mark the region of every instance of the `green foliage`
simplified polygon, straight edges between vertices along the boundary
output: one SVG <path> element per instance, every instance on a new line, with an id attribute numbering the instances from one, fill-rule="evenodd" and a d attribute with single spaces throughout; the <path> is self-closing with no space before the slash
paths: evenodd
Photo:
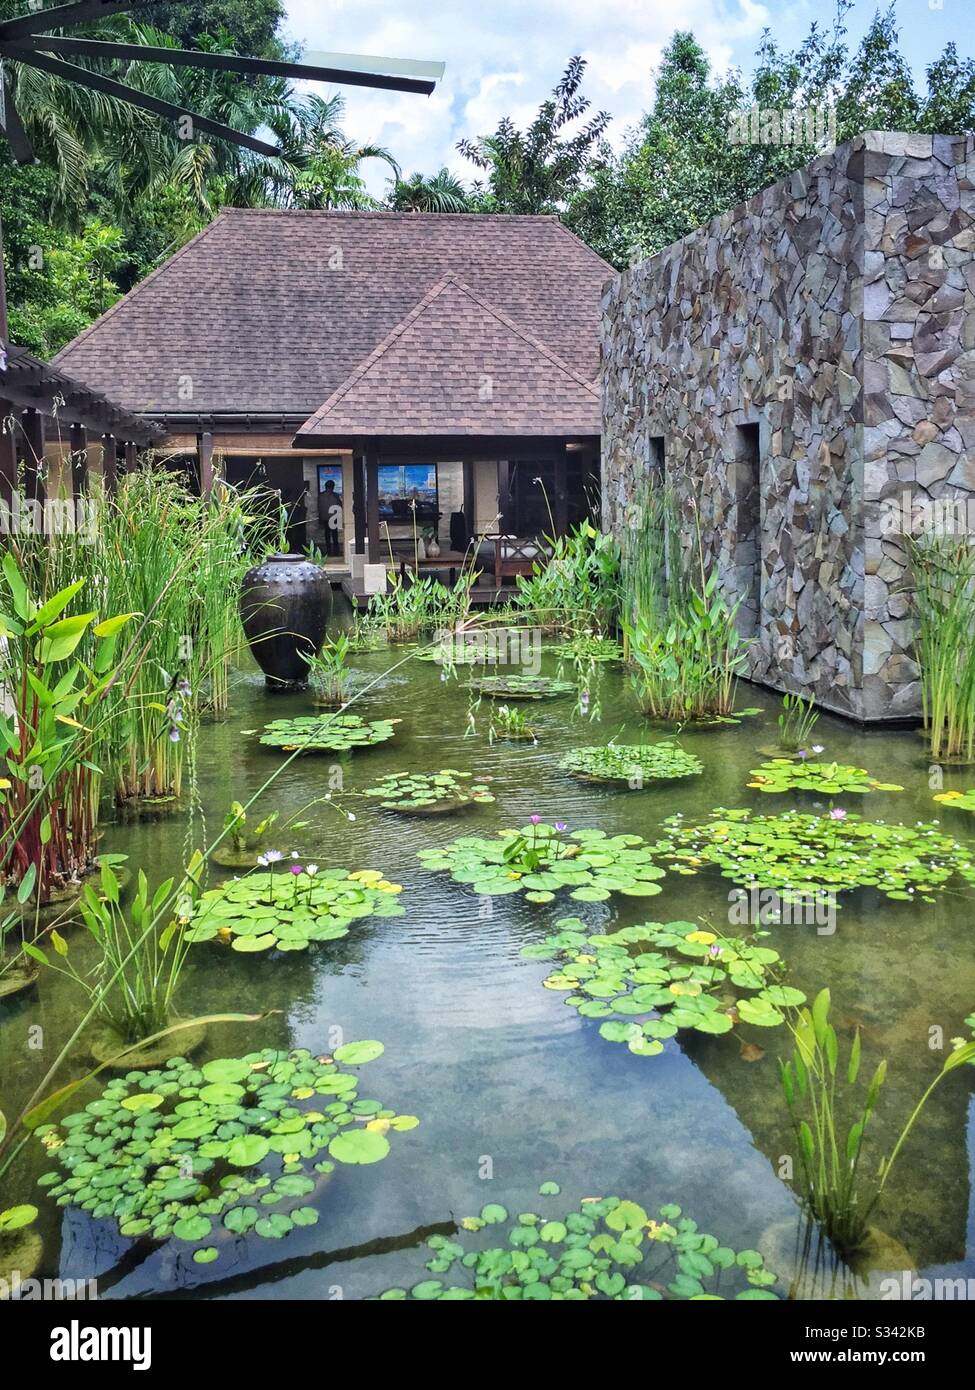
<path id="1" fill-rule="evenodd" d="M 284 858 L 278 852 L 270 852 L 259 861 L 261 866 L 249 874 L 204 893 L 192 916 L 192 925 L 185 934 L 190 942 L 217 941 L 229 944 L 238 952 L 253 953 L 268 950 L 296 951 L 306 949 L 310 942 L 340 939 L 348 934 L 353 921 L 371 916 L 391 917 L 404 914 L 396 899 L 401 889 L 375 869 L 353 872 L 287 862 L 276 871 L 275 866 Z"/>
<path id="2" fill-rule="evenodd" d="M 436 774 L 402 773 L 391 773 L 375 786 L 365 790 L 362 795 L 379 799 L 383 809 L 409 814 L 445 814 L 474 803 L 491 803 L 496 800 L 490 789 L 491 777 L 482 777 L 473 782 L 473 774 L 453 769 L 443 769 Z"/>
<path id="3" fill-rule="evenodd" d="M 913 606 L 917 621 L 917 656 L 920 669 L 923 716 L 932 760 L 975 762 L 975 546 L 967 536 L 932 534 L 907 539 L 913 574 Z"/>
<path id="4" fill-rule="evenodd" d="M 665 874 L 653 864 L 653 855 L 640 836 L 627 834 L 611 836 L 599 829 L 578 830 L 567 834 L 565 824 L 546 825 L 539 819 L 519 830 L 501 830 L 493 838 L 465 836 L 447 845 L 419 852 L 420 861 L 433 872 L 448 871 L 455 882 L 469 884 L 476 895 L 497 896 L 525 891 L 527 901 L 548 904 L 560 890 L 571 889 L 570 897 L 578 901 L 606 901 L 614 891 L 637 898 L 661 892 L 656 880 Z"/>
<path id="5" fill-rule="evenodd" d="M 662 1206 L 653 1220 L 638 1202 L 612 1197 L 583 1199 L 578 1209 L 553 1218 L 525 1212 L 509 1225 L 506 1243 L 468 1250 L 460 1233 L 456 1240 L 439 1234 L 426 1242 L 431 1255 L 425 1266 L 432 1276 L 408 1288 L 391 1288 L 379 1296 L 385 1300 L 455 1301 L 472 1299 L 512 1301 L 575 1301 L 607 1299 L 615 1301 L 713 1299 L 777 1299 L 771 1289 L 778 1277 L 765 1267 L 762 1255 L 754 1250 L 735 1251 L 704 1231 L 675 1204 Z M 510 1221 L 506 1208 L 493 1202 L 484 1207 L 479 1216 L 461 1219 L 461 1231 L 475 1233 Z M 558 1184 L 545 1183 L 539 1195 L 558 1194 Z M 454 1271 L 462 1282 L 445 1283 L 443 1277 Z"/>
<path id="6" fill-rule="evenodd" d="M 339 752 L 377 744 L 392 737 L 399 719 L 365 721 L 361 716 L 346 714 L 329 714 L 274 720 L 267 724 L 259 742 L 263 745 L 290 752 L 297 751 L 304 753 Z"/>
<path id="7" fill-rule="evenodd" d="M 805 994 L 775 982 L 774 968 L 781 959 L 773 949 L 696 928 L 692 922 L 650 923 L 592 936 L 579 918 L 558 921 L 558 931 L 541 943 L 523 948 L 521 955 L 530 959 L 559 959 L 555 972 L 542 982 L 549 990 L 568 991 L 565 1003 L 576 1008 L 581 1016 L 601 1020 L 600 1035 L 610 1042 L 623 1043 L 638 1056 L 654 1056 L 664 1051 L 663 1041 L 686 1029 L 717 1036 L 731 1032 L 737 1021 L 770 1028 L 784 1022 L 783 1006 L 803 1004 Z M 736 998 L 732 990 L 748 993 Z"/>
<path id="8" fill-rule="evenodd" d="M 307 1049 L 254 1051 L 239 1059 L 217 1059 L 198 1068 L 176 1056 L 159 1069 L 135 1070 L 109 1084 L 84 1110 L 35 1131 L 63 1169 L 46 1172 L 38 1182 L 59 1205 L 81 1208 L 97 1220 L 114 1219 L 122 1236 L 176 1241 L 214 1251 L 207 1241 L 221 1228 L 238 1236 L 250 1233 L 275 1240 L 318 1220 L 318 1208 L 304 1204 L 337 1163 L 364 1165 L 383 1160 L 391 1150 L 386 1134 L 415 1128 L 418 1120 L 357 1097 L 358 1078 L 339 1063 L 362 1065 L 383 1052 L 380 1043 L 351 1043 L 337 1050 L 334 1058 L 315 1058 Z"/>
<path id="9" fill-rule="evenodd" d="M 781 1084 L 795 1135 L 798 1164 L 794 1185 L 802 1201 L 841 1257 L 854 1256 L 867 1237 L 870 1220 L 903 1145 L 935 1087 L 954 1069 L 975 1059 L 975 1041 L 952 1051 L 912 1112 L 889 1156 L 872 1163 L 865 1174 L 860 1167 L 868 1126 L 887 1076 L 887 1061 L 880 1061 L 864 1091 L 860 1081 L 861 1039 L 857 1029 L 845 1066 L 841 1062 L 838 1038 L 830 1019 L 830 991 L 824 988 L 817 996 L 810 1009 L 804 1008 L 790 1027 L 796 1044 L 791 1061 L 780 1062 Z"/>
<path id="10" fill-rule="evenodd" d="M 583 636 L 598 638 L 610 635 L 614 629 L 617 608 L 620 556 L 618 544 L 610 534 L 599 531 L 589 522 L 582 522 L 567 536 L 545 539 L 551 558 L 533 563 L 531 576 L 518 576 L 516 604 L 533 622 L 544 629 L 572 638 Z"/>
<path id="11" fill-rule="evenodd" d="M 788 759 L 775 759 L 763 763 L 749 774 L 752 779 L 748 785 L 766 793 L 782 793 L 800 790 L 816 792 L 829 796 L 849 793 L 860 794 L 872 791 L 902 791 L 903 787 L 898 784 L 879 782 L 864 769 L 842 764 Z"/>
<path id="12" fill-rule="evenodd" d="M 681 874 L 695 874 L 701 864 L 718 866 L 724 876 L 745 887 L 768 888 L 778 893 L 783 902 L 800 902 L 815 892 L 834 896 L 861 887 L 874 888 L 891 900 L 932 902 L 934 892 L 956 874 L 975 884 L 975 862 L 966 848 L 944 834 L 936 826 L 920 823 L 913 826 L 872 822 L 838 808 L 822 816 L 789 811 L 777 816 L 755 815 L 746 810 L 717 808 L 706 822 L 686 824 L 679 814 L 664 821 L 665 837 L 654 849 Z"/>
<path id="13" fill-rule="evenodd" d="M 779 744 L 782 750 L 794 753 L 810 749 L 812 732 L 819 718 L 811 697 L 805 701 L 801 694 L 786 693 L 783 697 L 783 712 L 778 716 Z"/>
<path id="14" fill-rule="evenodd" d="M 472 210 L 470 196 L 464 185 L 444 166 L 434 176 L 426 177 L 419 173 L 414 173 L 404 180 L 400 179 L 393 182 L 389 203 L 390 208 L 396 211 L 413 211 L 431 213 L 462 213 Z"/>
<path id="15" fill-rule="evenodd" d="M 489 738 L 492 743 L 497 739 L 514 741 L 537 742 L 536 730 L 531 726 L 525 714 L 520 709 L 503 704 L 492 703 L 490 714 Z"/>
<path id="16" fill-rule="evenodd" d="M 935 795 L 933 799 L 937 802 L 948 806 L 954 809 L 975 812 L 975 788 L 964 791 L 953 791 L 945 792 Z"/>
<path id="17" fill-rule="evenodd" d="M 309 678 L 317 703 L 330 706 L 342 706 L 347 699 L 351 672 L 348 665 L 348 658 L 351 648 L 350 640 L 344 633 L 327 640 L 318 654 L 304 657 L 309 669 Z"/>
<path id="18" fill-rule="evenodd" d="M 674 741 L 670 740 L 651 745 L 619 745 L 612 742 L 606 745 L 575 748 L 565 755 L 560 763 L 560 767 L 583 779 L 600 782 L 622 782 L 637 790 L 648 783 L 672 780 L 701 773 L 703 769 L 700 760 L 694 755 L 687 752 Z"/>
<path id="19" fill-rule="evenodd" d="M 580 633 L 560 642 L 546 647 L 546 652 L 559 658 L 598 664 L 617 662 L 623 660 L 623 650 L 621 644 L 613 638 Z"/>
<path id="20" fill-rule="evenodd" d="M 485 175 L 485 183 L 476 183 L 473 190 L 480 209 L 486 212 L 524 214 L 550 214 L 560 212 L 573 192 L 583 183 L 593 157 L 593 148 L 601 140 L 611 117 L 602 111 L 576 126 L 591 106 L 580 90 L 587 62 L 576 55 L 569 62 L 550 99 L 543 102 L 531 124 L 523 132 L 507 117 L 501 120 L 493 134 L 459 141 L 456 148 Z"/>
<path id="21" fill-rule="evenodd" d="M 472 688 L 483 695 L 510 700 L 536 701 L 576 693 L 576 687 L 572 682 L 551 677 L 513 674 L 484 676 L 472 681 Z"/>

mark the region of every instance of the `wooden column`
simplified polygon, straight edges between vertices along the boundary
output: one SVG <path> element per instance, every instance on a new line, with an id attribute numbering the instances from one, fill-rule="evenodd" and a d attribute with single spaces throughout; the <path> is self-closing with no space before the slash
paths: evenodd
<path id="1" fill-rule="evenodd" d="M 568 531 L 568 498 L 567 475 L 567 460 L 564 448 L 554 456 L 554 483 L 553 516 L 557 537 L 567 536 Z"/>
<path id="2" fill-rule="evenodd" d="M 213 461 L 213 436 L 211 432 L 202 432 L 197 435 L 197 447 L 200 493 L 203 498 L 209 500 L 212 495 L 214 478 Z"/>
<path id="3" fill-rule="evenodd" d="M 117 442 L 114 435 L 107 433 L 101 436 L 103 486 L 107 496 L 114 496 L 117 488 Z"/>
<path id="4" fill-rule="evenodd" d="M 0 397 L 0 501 L 12 509 L 15 495 L 18 489 L 18 472 L 15 428 L 12 418 L 15 407 L 7 400 Z"/>
<path id="5" fill-rule="evenodd" d="M 136 471 L 138 467 L 137 445 L 132 441 L 126 441 L 124 447 L 125 473 L 132 473 Z"/>
<path id="6" fill-rule="evenodd" d="M 382 548 L 380 532 L 379 511 L 378 478 L 379 456 L 374 446 L 370 446 L 365 455 L 365 468 L 367 515 L 368 557 L 371 564 L 381 563 Z"/>
<path id="7" fill-rule="evenodd" d="M 70 464 L 73 496 L 77 498 L 87 493 L 89 477 L 88 472 L 88 444 L 86 427 L 81 424 L 71 424 L 69 433 Z"/>
<path id="8" fill-rule="evenodd" d="M 469 539 L 474 537 L 476 522 L 476 489 L 475 464 L 473 460 L 465 460 L 462 465 L 463 471 L 463 510 Z"/>
<path id="9" fill-rule="evenodd" d="M 500 514 L 499 519 L 496 523 L 497 529 L 502 534 L 514 533 L 514 520 L 510 494 L 511 481 L 509 461 L 502 460 L 497 463 L 498 479 L 498 505 L 497 509 Z"/>
<path id="10" fill-rule="evenodd" d="M 355 453 L 352 462 L 352 500 L 354 531 L 354 550 L 356 554 L 364 555 L 366 546 L 366 485 L 364 456 L 360 453 Z"/>
<path id="11" fill-rule="evenodd" d="M 45 499 L 44 466 L 44 420 L 39 411 L 31 407 L 24 411 L 22 419 L 23 428 L 25 493 L 28 499 L 35 499 L 43 506 Z"/>

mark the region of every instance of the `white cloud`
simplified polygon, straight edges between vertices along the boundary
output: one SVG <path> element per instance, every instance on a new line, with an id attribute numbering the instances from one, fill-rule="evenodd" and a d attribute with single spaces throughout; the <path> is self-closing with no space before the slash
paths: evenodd
<path id="1" fill-rule="evenodd" d="M 662 0 L 650 7 L 645 0 L 618 0 L 600 5 L 591 0 L 496 0 L 491 6 L 469 0 L 442 8 L 421 0 L 334 0 L 325 9 L 318 0 L 288 0 L 288 33 L 311 49 L 445 61 L 445 77 L 431 98 L 345 87 L 347 134 L 361 143 L 377 143 L 388 147 L 406 171 L 433 172 L 443 164 L 470 180 L 474 168 L 456 152 L 457 139 L 490 133 L 504 114 L 524 126 L 551 91 L 571 54 L 582 53 L 588 63 L 583 89 L 595 110 L 606 109 L 613 117 L 611 135 L 617 145 L 652 100 L 652 72 L 676 29 L 692 29 L 720 73 L 730 65 L 739 42 L 748 56 L 769 17 L 766 7 L 751 0 Z M 382 165 L 363 168 L 372 193 L 382 194 L 385 182 Z"/>

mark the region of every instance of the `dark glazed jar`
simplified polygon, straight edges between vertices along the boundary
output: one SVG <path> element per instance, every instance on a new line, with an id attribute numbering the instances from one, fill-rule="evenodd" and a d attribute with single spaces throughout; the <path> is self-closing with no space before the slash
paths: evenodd
<path id="1" fill-rule="evenodd" d="M 255 659 L 265 674 L 268 687 L 284 689 L 304 686 L 308 679 L 308 667 L 301 655 L 317 655 L 324 642 L 332 606 L 331 588 L 325 569 L 297 554 L 274 554 L 245 574 L 241 584 L 240 609 L 243 627 Z"/>

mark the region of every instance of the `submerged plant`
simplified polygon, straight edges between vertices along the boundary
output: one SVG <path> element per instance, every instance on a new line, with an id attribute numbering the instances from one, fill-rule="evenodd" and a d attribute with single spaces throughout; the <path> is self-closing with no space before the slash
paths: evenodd
<path id="1" fill-rule="evenodd" d="M 703 769 L 700 760 L 693 754 L 687 752 L 671 739 L 650 745 L 619 745 L 612 742 L 603 746 L 573 748 L 560 762 L 561 768 L 582 779 L 597 782 L 624 783 L 636 789 L 657 781 L 672 780 L 701 773 Z"/>
<path id="2" fill-rule="evenodd" d="M 747 888 L 772 888 L 783 902 L 798 902 L 827 893 L 834 901 L 838 893 L 871 886 L 891 900 L 934 902 L 933 892 L 957 874 L 975 884 L 975 862 L 968 851 L 934 825 L 919 823 L 914 826 L 867 821 L 839 807 L 822 816 L 789 811 L 777 816 L 756 815 L 746 810 L 717 808 L 706 822 L 686 824 L 680 815 L 665 820 L 665 837 L 654 850 L 679 873 L 692 875 L 708 864 L 720 868 L 722 875 Z"/>
<path id="3" fill-rule="evenodd" d="M 392 737 L 399 719 L 391 719 L 367 721 L 360 716 L 348 714 L 305 716 L 278 719 L 266 724 L 259 742 L 263 745 L 289 752 L 315 753 L 348 751 L 358 747 L 375 745 Z"/>
<path id="4" fill-rule="evenodd" d="M 629 896 L 650 896 L 662 891 L 656 881 L 665 873 L 653 863 L 653 854 L 640 836 L 625 834 L 610 836 L 598 828 L 568 832 L 565 823 L 543 824 L 540 817 L 532 817 L 532 823 L 520 830 L 504 829 L 491 838 L 467 836 L 441 847 L 418 852 L 421 862 L 431 871 L 447 871 L 456 882 L 470 884 L 473 893 L 490 897 L 524 891 L 528 902 L 549 903 L 561 889 L 571 889 L 570 897 L 578 901 L 606 901 L 614 891 Z"/>
<path id="5" fill-rule="evenodd" d="M 486 676 L 472 682 L 473 687 L 482 695 L 511 700 L 538 700 L 576 693 L 576 685 L 572 682 L 551 677 L 514 674 Z"/>
<path id="6" fill-rule="evenodd" d="M 530 725 L 526 716 L 521 710 L 504 705 L 492 704 L 490 712 L 489 739 L 492 743 L 497 739 L 533 742 L 537 742 L 537 734 L 534 728 Z"/>
<path id="7" fill-rule="evenodd" d="M 407 1288 L 391 1288 L 379 1296 L 386 1300 L 456 1301 L 461 1300 L 544 1301 L 606 1299 L 617 1301 L 709 1299 L 765 1300 L 778 1298 L 770 1289 L 778 1282 L 756 1249 L 736 1251 L 704 1231 L 675 1204 L 663 1205 L 654 1218 L 636 1201 L 611 1197 L 583 1199 L 578 1208 L 554 1217 L 525 1212 L 512 1221 L 505 1207 L 492 1201 L 476 1216 L 460 1220 L 463 1233 L 489 1232 L 494 1245 L 477 1247 L 465 1233 L 454 1238 L 436 1234 L 426 1242 L 432 1256 L 425 1265 L 431 1276 Z M 559 1194 L 558 1184 L 545 1183 L 541 1195 Z M 510 1222 L 500 1245 L 493 1229 Z"/>
<path id="8" fill-rule="evenodd" d="M 274 948 L 284 951 L 304 950 L 311 942 L 339 939 L 347 935 L 354 920 L 371 916 L 390 917 L 404 914 L 396 899 L 402 887 L 389 881 L 377 870 L 347 871 L 285 861 L 281 853 L 269 852 L 254 872 L 204 893 L 194 911 L 188 941 L 216 941 L 231 945 L 238 952 L 254 953 Z"/>
<path id="9" fill-rule="evenodd" d="M 860 1030 L 856 1032 L 845 1067 L 841 1064 L 837 1034 L 829 1019 L 830 994 L 828 989 L 819 992 L 810 1009 L 802 1009 L 791 1029 L 796 1044 L 791 1061 L 780 1062 L 781 1083 L 796 1139 L 798 1160 L 796 1188 L 801 1199 L 841 1257 L 855 1256 L 868 1238 L 869 1224 L 901 1149 L 933 1091 L 950 1072 L 975 1058 L 975 1040 L 948 1054 L 940 1070 L 918 1101 L 889 1155 L 872 1162 L 865 1173 L 861 1167 L 868 1124 L 878 1102 L 887 1074 L 886 1060 L 879 1062 L 861 1098 L 856 1090 L 861 1062 Z"/>
<path id="10" fill-rule="evenodd" d="M 654 1056 L 664 1051 L 663 1042 L 685 1028 L 714 1036 L 730 1033 L 737 1021 L 768 1028 L 784 1023 L 783 1007 L 803 1004 L 806 996 L 799 990 L 777 983 L 773 970 L 781 958 L 775 950 L 742 939 L 720 937 L 689 922 L 652 923 L 622 928 L 612 933 L 590 935 L 582 920 L 570 917 L 557 922 L 558 931 L 543 942 L 523 948 L 521 955 L 530 959 L 559 959 L 559 965 L 542 983 L 550 990 L 568 991 L 565 1001 L 584 1017 L 603 1020 L 598 1031 L 605 1040 L 624 1044 L 638 1056 Z"/>
<path id="11" fill-rule="evenodd" d="M 194 1262 L 209 1264 L 247 1233 L 274 1240 L 318 1221 L 319 1209 L 306 1203 L 336 1164 L 368 1165 L 384 1159 L 391 1150 L 387 1134 L 415 1129 L 419 1120 L 357 1097 L 358 1077 L 346 1068 L 364 1065 L 385 1051 L 380 1041 L 347 1042 L 330 1056 L 316 1057 L 306 1049 L 254 1051 L 241 1058 L 213 1060 L 199 1068 L 176 1056 L 157 1069 L 133 1071 L 109 1083 L 100 1097 L 56 1125 L 43 1125 L 35 1132 L 62 1168 L 46 1173 L 37 1181 L 60 1206 L 79 1207 L 98 1219 L 114 1219 L 123 1237 L 174 1240 L 193 1248 Z"/>
<path id="12" fill-rule="evenodd" d="M 409 814 L 443 814 L 477 803 L 491 803 L 495 801 L 489 785 L 492 779 L 488 777 L 473 781 L 473 774 L 452 769 L 444 769 L 434 774 L 402 773 L 390 774 L 375 786 L 365 790 L 362 794 L 372 798 L 379 798 L 383 809 Z"/>
<path id="13" fill-rule="evenodd" d="M 878 781 L 864 769 L 837 763 L 794 761 L 790 759 L 772 759 L 749 773 L 752 780 L 746 785 L 767 793 L 783 793 L 798 790 L 817 792 L 824 795 L 860 794 L 872 791 L 894 792 L 903 790 L 902 785 Z"/>
<path id="14" fill-rule="evenodd" d="M 318 654 L 302 655 L 309 668 L 309 681 L 316 703 L 328 706 L 341 706 L 346 702 L 352 673 L 347 665 L 351 648 L 349 638 L 343 633 L 334 638 L 327 639 Z"/>

